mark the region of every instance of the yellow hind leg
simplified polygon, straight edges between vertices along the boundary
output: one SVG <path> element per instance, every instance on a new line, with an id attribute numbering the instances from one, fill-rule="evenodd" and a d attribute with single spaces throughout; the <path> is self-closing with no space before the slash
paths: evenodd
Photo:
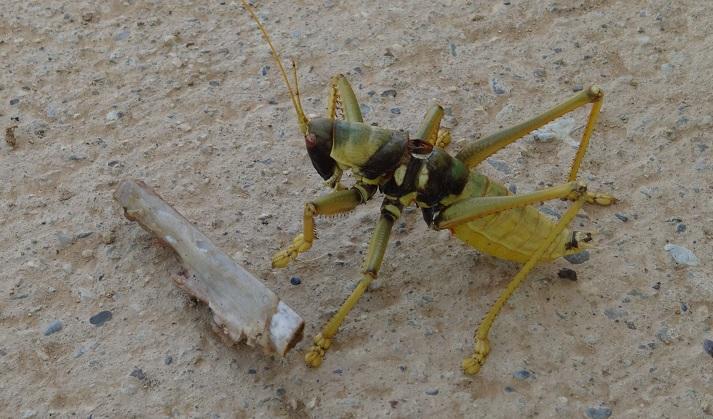
<path id="1" fill-rule="evenodd" d="M 569 181 L 575 180 L 582 160 L 585 153 L 602 105 L 604 93 L 598 86 L 592 86 L 576 94 L 569 99 L 537 116 L 515 126 L 501 130 L 484 138 L 474 141 L 466 145 L 455 157 L 470 167 L 474 167 L 488 157 L 531 132 L 564 115 L 591 102 L 592 108 L 577 152 L 569 174 Z"/>
<path id="2" fill-rule="evenodd" d="M 540 260 L 551 244 L 573 219 L 578 211 L 586 201 L 586 195 L 581 195 L 565 213 L 545 240 L 511 281 L 485 316 L 475 333 L 475 345 L 473 354 L 464 360 L 462 364 L 463 369 L 466 374 L 477 374 L 485 361 L 490 351 L 488 335 L 494 321 L 504 305 L 510 297 Z"/>
<path id="3" fill-rule="evenodd" d="M 434 225 L 437 230 L 451 228 L 470 221 L 508 210 L 527 206 L 554 199 L 562 199 L 574 201 L 582 197 L 586 200 L 591 196 L 586 190 L 586 186 L 578 182 L 570 182 L 544 189 L 531 193 L 518 195 L 474 197 L 462 200 L 452 204 L 440 212 L 434 221 Z"/>

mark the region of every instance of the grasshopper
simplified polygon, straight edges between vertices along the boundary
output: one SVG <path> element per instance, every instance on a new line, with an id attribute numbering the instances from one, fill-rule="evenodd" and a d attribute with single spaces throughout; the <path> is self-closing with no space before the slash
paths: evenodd
<path id="1" fill-rule="evenodd" d="M 314 339 L 313 344 L 305 356 L 305 362 L 312 367 L 319 367 L 341 324 L 378 274 L 394 222 L 399 218 L 404 207 L 414 204 L 421 210 L 426 224 L 435 230 L 448 229 L 458 238 L 483 253 L 524 264 L 476 328 L 473 354 L 462 362 L 465 374 L 477 374 L 490 352 L 488 335 L 494 321 L 508 299 L 538 263 L 582 252 L 591 240 L 591 234 L 566 229 L 583 204 L 610 205 L 617 201 L 611 195 L 589 192 L 585 184 L 577 181 L 577 175 L 603 102 L 603 90 L 596 86 L 591 86 L 558 105 L 527 121 L 466 144 L 454 157 L 443 150 L 450 141 L 450 133 L 439 126 L 444 113 L 442 106 L 435 105 L 430 108 L 413 137 L 403 131 L 386 129 L 365 124 L 353 90 L 344 75 L 333 76 L 330 83 L 327 116 L 309 119 L 302 108 L 295 65 L 292 61 L 294 87 L 266 30 L 246 0 L 241 0 L 244 7 L 256 23 L 270 49 L 291 99 L 308 154 L 315 169 L 333 191 L 304 205 L 304 229 L 288 247 L 275 254 L 272 260 L 273 267 L 282 268 L 311 248 L 315 239 L 315 217 L 345 213 L 370 200 L 379 191 L 384 195 L 379 219 L 373 232 L 363 266 L 361 279 L 351 294 Z M 526 194 L 513 195 L 505 186 L 472 169 L 491 155 L 529 133 L 588 103 L 592 106 L 566 183 Z M 572 202 L 568 209 L 557 222 L 543 214 L 534 205 L 555 198 Z M 350 171 L 356 181 L 350 188 L 344 187 L 340 181 L 344 171 Z"/>

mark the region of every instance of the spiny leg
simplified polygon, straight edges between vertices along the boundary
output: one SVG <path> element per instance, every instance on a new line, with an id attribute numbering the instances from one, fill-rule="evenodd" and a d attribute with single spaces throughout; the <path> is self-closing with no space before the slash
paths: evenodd
<path id="1" fill-rule="evenodd" d="M 327 117 L 331 119 L 337 119 L 343 116 L 348 122 L 363 122 L 361 111 L 358 102 L 351 86 L 344 75 L 339 74 L 332 77 L 330 84 L 330 91 L 327 110 Z"/>
<path id="2" fill-rule="evenodd" d="M 439 148 L 444 149 L 450 144 L 452 140 L 452 136 L 451 135 L 450 130 L 444 128 L 440 128 L 438 132 L 438 134 L 437 139 L 435 143 L 435 147 Z"/>
<path id="3" fill-rule="evenodd" d="M 477 374 L 485 361 L 490 351 L 488 336 L 489 332 L 494 321 L 504 305 L 514 292 L 521 284 L 545 253 L 556 238 L 568 225 L 585 202 L 585 198 L 583 195 L 572 204 L 539 247 L 511 281 L 485 316 L 475 333 L 475 338 L 474 351 L 472 355 L 464 360 L 462 364 L 463 369 L 466 374 Z"/>
<path id="4" fill-rule="evenodd" d="M 429 143 L 438 148 L 445 148 L 451 141 L 450 131 L 439 126 L 444 112 L 443 108 L 439 105 L 435 104 L 428 110 L 413 138 L 422 140 Z"/>
<path id="5" fill-rule="evenodd" d="M 361 111 L 358 102 L 351 86 L 344 75 L 338 74 L 331 78 L 329 86 L 329 95 L 327 107 L 327 117 L 331 119 L 345 119 L 350 122 L 363 122 Z M 343 171 L 337 166 L 333 175 L 325 181 L 326 185 L 336 190 L 344 189 L 340 182 Z"/>
<path id="6" fill-rule="evenodd" d="M 337 332 L 344 319 L 362 296 L 372 281 L 376 278 L 382 262 L 394 221 L 400 216 L 401 204 L 384 199 L 380 217 L 372 236 L 362 270 L 362 278 L 352 293 L 314 339 L 314 344 L 305 356 L 305 363 L 311 367 L 318 367 L 321 363 L 327 350 L 331 344 L 331 340 Z"/>
<path id="7" fill-rule="evenodd" d="M 310 249 L 315 238 L 315 230 L 314 217 L 318 215 L 333 215 L 350 211 L 360 204 L 366 202 L 373 196 L 376 191 L 376 186 L 357 183 L 351 189 L 335 191 L 322 196 L 311 202 L 306 203 L 304 207 L 304 228 L 303 233 L 299 234 L 287 248 L 280 251 L 273 256 L 271 265 L 275 268 L 281 268 L 285 267 L 300 254 Z"/>
<path id="8" fill-rule="evenodd" d="M 529 120 L 515 126 L 500 131 L 466 145 L 464 149 L 457 154 L 456 158 L 462 161 L 469 167 L 474 167 L 496 152 L 531 132 L 564 115 L 588 103 L 592 103 L 591 111 L 568 176 L 568 181 L 575 181 L 582 161 L 586 151 L 603 102 L 604 92 L 597 86 L 592 86 L 562 103 Z M 591 194 L 587 202 L 600 205 L 610 205 L 616 201 L 613 197 L 603 194 Z"/>

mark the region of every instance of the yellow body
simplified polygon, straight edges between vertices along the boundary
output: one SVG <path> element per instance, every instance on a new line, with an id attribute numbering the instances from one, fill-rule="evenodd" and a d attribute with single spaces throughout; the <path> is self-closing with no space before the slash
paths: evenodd
<path id="1" fill-rule="evenodd" d="M 521 208 L 514 208 L 458 225 L 452 228 L 454 235 L 471 246 L 487 254 L 500 258 L 523 263 L 527 262 L 535 251 L 540 247 L 550 233 L 555 227 L 556 221 L 544 214 L 534 207 L 528 206 Z M 498 196 L 511 195 L 506 187 L 493 181 L 486 176 L 472 171 L 468 182 L 460 197 L 467 198 L 482 196 Z M 571 242 L 572 232 L 566 229 L 558 234 L 556 239 L 544 253 L 542 260 L 552 260 L 565 255 L 577 253 L 583 250 L 582 244 L 573 249 L 567 249 L 567 243 Z"/>

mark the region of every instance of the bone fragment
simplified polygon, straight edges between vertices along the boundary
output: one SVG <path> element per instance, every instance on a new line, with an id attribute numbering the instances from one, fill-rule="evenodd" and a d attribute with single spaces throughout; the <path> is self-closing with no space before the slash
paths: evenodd
<path id="1" fill-rule="evenodd" d="M 136 221 L 146 230 L 160 238 L 175 250 L 188 270 L 187 274 L 174 277 L 175 283 L 193 296 L 207 303 L 213 312 L 214 327 L 232 342 L 246 341 L 249 346 L 260 345 L 269 352 L 275 352 L 283 356 L 301 339 L 304 323 L 301 317 L 281 300 L 258 279 L 235 262 L 218 248 L 203 234 L 142 181 L 124 180 L 119 185 L 113 196 L 123 206 L 125 215 L 129 220 Z"/>

